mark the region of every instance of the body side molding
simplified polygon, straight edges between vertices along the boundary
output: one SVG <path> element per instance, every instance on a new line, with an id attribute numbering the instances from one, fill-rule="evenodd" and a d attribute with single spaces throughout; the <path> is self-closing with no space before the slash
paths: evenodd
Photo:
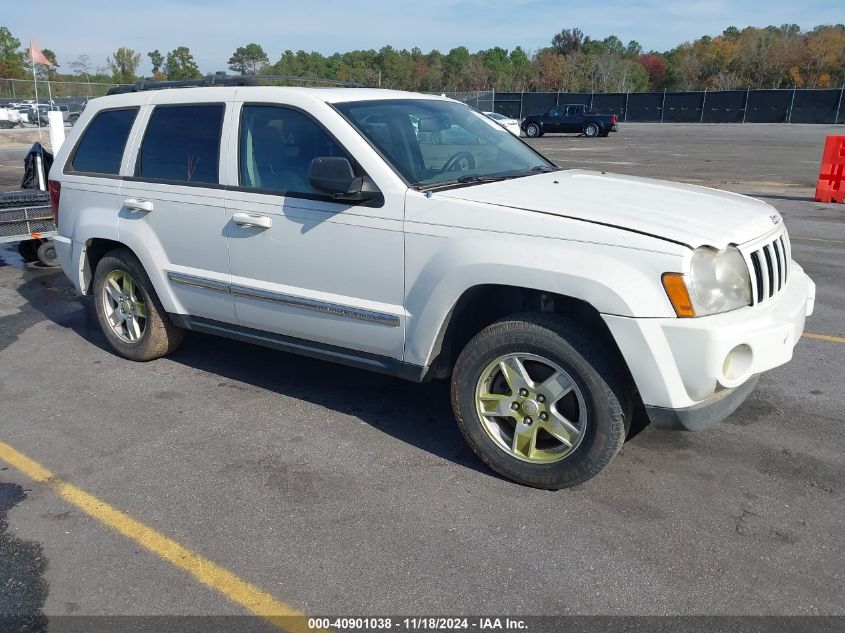
<path id="1" fill-rule="evenodd" d="M 228 294 L 237 297 L 260 300 L 318 312 L 343 318 L 352 319 L 389 327 L 399 327 L 400 321 L 398 316 L 390 314 L 357 308 L 349 306 L 263 290 L 235 284 L 228 284 L 214 280 L 169 271 L 167 274 L 170 281 L 177 284 L 202 288 Z"/>

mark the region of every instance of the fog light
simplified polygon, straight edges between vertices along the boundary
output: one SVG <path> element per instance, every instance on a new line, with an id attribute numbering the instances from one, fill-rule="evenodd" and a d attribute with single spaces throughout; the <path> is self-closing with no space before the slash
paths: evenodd
<path id="1" fill-rule="evenodd" d="M 723 364 L 723 375 L 726 380 L 732 383 L 744 379 L 747 375 L 751 367 L 753 357 L 753 353 L 750 347 L 746 344 L 741 344 L 732 349 L 725 358 Z M 727 384 L 724 386 L 733 386 Z"/>

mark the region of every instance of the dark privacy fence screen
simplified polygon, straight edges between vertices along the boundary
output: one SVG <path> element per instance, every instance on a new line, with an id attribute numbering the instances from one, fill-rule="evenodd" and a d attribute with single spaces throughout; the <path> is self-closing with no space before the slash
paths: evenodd
<path id="1" fill-rule="evenodd" d="M 598 113 L 616 114 L 621 122 L 785 123 L 845 124 L 845 89 L 828 89 L 741 90 L 694 92 L 608 93 L 526 92 L 498 92 L 493 94 L 494 111 L 515 118 L 541 114 L 560 104 L 585 104 Z"/>

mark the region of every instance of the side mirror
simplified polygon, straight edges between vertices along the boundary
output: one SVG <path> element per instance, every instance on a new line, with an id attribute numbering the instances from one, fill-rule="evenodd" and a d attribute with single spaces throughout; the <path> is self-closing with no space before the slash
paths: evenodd
<path id="1" fill-rule="evenodd" d="M 377 196 L 380 192 L 374 182 L 367 176 L 356 177 L 348 159 L 341 157 L 315 157 L 310 164 L 308 174 L 308 182 L 314 189 L 331 195 L 333 199 L 340 201 L 355 202 L 361 202 L 369 200 Z"/>

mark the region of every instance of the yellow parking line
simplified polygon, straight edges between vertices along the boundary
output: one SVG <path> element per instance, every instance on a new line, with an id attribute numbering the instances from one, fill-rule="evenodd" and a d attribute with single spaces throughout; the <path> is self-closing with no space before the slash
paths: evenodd
<path id="1" fill-rule="evenodd" d="M 261 616 L 276 627 L 284 631 L 299 632 L 309 631 L 305 614 L 284 603 L 225 569 L 79 488 L 56 478 L 52 472 L 7 444 L 0 441 L 0 458 L 33 480 L 49 484 L 61 497 L 87 514 L 139 544 L 168 562 L 192 575 L 196 580 L 217 591 L 255 615 Z"/>
<path id="2" fill-rule="evenodd" d="M 841 337 L 823 334 L 816 333 L 804 332 L 801 336 L 808 338 L 820 340 L 837 343 L 845 344 L 845 337 Z"/>

